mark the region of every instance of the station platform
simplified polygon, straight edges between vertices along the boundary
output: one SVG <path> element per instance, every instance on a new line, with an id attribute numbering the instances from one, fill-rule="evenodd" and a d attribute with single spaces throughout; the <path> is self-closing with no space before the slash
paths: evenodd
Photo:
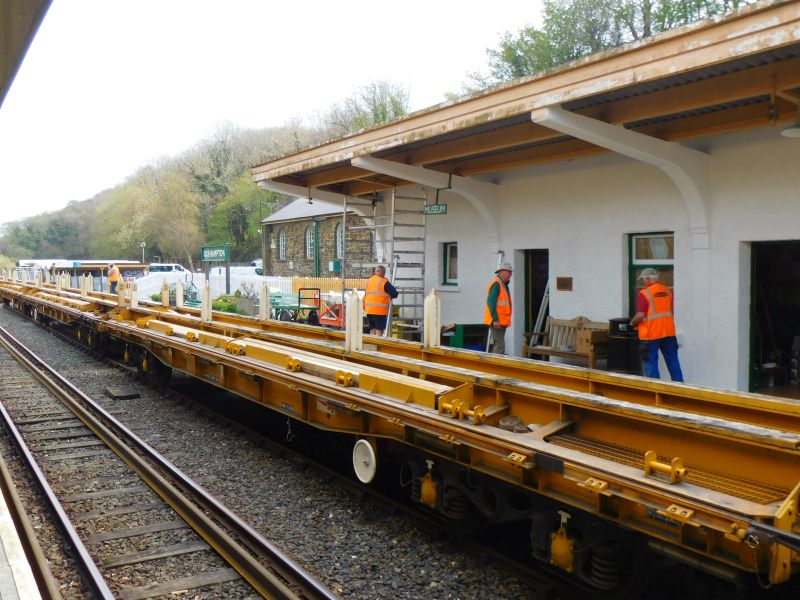
<path id="1" fill-rule="evenodd" d="M 0 600 L 39 600 L 41 597 L 17 531 L 4 496 L 0 492 Z"/>

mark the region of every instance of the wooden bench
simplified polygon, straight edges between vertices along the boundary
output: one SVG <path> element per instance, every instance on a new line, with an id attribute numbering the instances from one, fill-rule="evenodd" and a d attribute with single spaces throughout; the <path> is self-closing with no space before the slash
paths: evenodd
<path id="1" fill-rule="evenodd" d="M 530 345 L 526 342 L 523 349 L 523 354 L 526 358 L 537 357 L 548 357 L 553 356 L 567 358 L 586 359 L 589 368 L 595 368 L 596 359 L 607 355 L 608 337 L 608 323 L 594 322 L 585 317 L 581 316 L 571 319 L 558 319 L 551 316 L 547 320 L 544 332 L 533 332 L 530 336 L 543 336 L 542 344 Z"/>

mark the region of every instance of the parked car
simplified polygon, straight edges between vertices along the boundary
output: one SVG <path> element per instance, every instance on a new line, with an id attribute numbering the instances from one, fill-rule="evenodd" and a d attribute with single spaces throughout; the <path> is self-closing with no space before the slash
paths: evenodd
<path id="1" fill-rule="evenodd" d="M 190 271 L 185 268 L 181 265 L 176 263 L 151 263 L 149 266 L 149 273 L 166 272 L 176 272 L 181 273 L 190 274 Z"/>

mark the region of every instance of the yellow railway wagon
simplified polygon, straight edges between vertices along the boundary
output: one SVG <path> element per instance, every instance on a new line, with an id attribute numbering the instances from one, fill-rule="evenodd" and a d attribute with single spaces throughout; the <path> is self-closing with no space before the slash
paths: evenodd
<path id="1" fill-rule="evenodd" d="M 2 301 L 36 319 L 68 323 L 88 346 L 118 348 L 144 372 L 182 371 L 315 427 L 354 437 L 354 468 L 359 479 L 368 485 L 382 465 L 397 464 L 414 500 L 454 522 L 519 522 L 530 528 L 531 554 L 598 588 L 611 589 L 619 585 L 631 556 L 625 551 L 642 546 L 723 578 L 736 579 L 748 573 L 774 585 L 789 581 L 800 567 L 800 401 L 707 388 L 444 347 L 426 347 L 414 342 L 366 336 L 363 351 L 345 351 L 345 333 L 311 326 L 214 312 L 204 320 L 199 309 L 138 304 L 123 296 L 0 280 Z"/>

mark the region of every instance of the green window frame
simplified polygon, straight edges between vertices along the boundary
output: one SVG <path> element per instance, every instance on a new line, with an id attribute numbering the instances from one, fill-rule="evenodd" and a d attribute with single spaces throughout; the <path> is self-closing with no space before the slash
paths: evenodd
<path id="1" fill-rule="evenodd" d="M 636 312 L 636 300 L 639 293 L 643 288 L 642 282 L 639 278 L 643 269 L 648 267 L 657 269 L 659 273 L 659 282 L 665 285 L 674 291 L 674 232 L 648 232 L 648 233 L 629 234 L 629 313 L 631 317 Z"/>
<path id="2" fill-rule="evenodd" d="M 442 285 L 450 285 L 454 286 L 458 285 L 458 242 L 447 242 L 442 244 L 442 263 L 443 267 L 442 276 Z"/>
<path id="3" fill-rule="evenodd" d="M 281 229 L 279 233 L 278 240 L 278 259 L 281 261 L 287 261 L 287 234 L 285 229 Z"/>

